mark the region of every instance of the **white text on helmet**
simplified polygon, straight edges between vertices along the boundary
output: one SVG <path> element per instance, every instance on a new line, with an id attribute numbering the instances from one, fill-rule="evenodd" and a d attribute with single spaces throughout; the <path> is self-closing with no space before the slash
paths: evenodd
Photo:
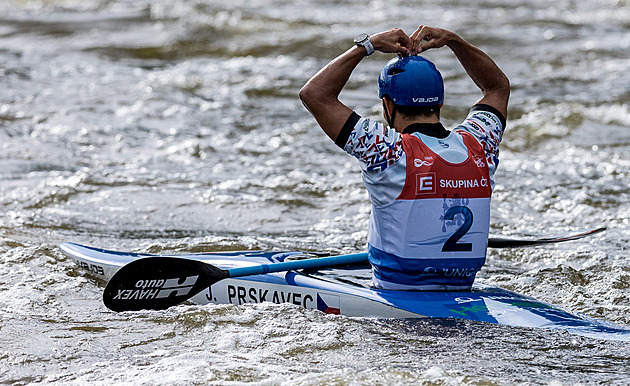
<path id="1" fill-rule="evenodd" d="M 439 99 L 439 97 L 434 97 L 430 98 L 412 98 L 413 102 L 416 103 L 424 103 L 437 102 Z"/>

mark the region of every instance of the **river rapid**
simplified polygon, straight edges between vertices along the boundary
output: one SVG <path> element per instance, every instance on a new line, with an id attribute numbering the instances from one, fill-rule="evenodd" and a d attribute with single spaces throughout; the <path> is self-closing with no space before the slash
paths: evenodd
<path id="1" fill-rule="evenodd" d="M 519 237 L 544 237 L 604 226 L 608 231 L 579 241 L 533 248 L 492 250 L 477 280 L 522 293 L 595 318 L 630 327 L 630 3 L 626 0 L 384 1 L 244 0 L 3 0 L 0 11 L 0 384 L 277 384 L 396 385 L 627 384 L 630 380 L 630 343 L 587 338 L 559 331 L 507 327 L 460 321 L 356 319 L 325 314 L 286 304 L 200 306 L 184 305 L 161 312 L 112 313 L 101 302 L 104 283 L 83 273 L 57 249 L 58 242 L 69 241 L 118 250 L 159 253 L 234 250 L 300 250 L 345 253 L 365 251 L 369 205 L 356 161 L 340 150 L 323 134 L 296 96 L 300 87 L 327 62 L 351 46 L 353 36 L 398 27 L 410 33 L 421 23 L 454 30 L 491 55 L 512 81 L 512 98 L 492 205 L 492 234 Z M 457 125 L 480 95 L 448 48 L 427 52 L 445 77 L 446 97 L 443 120 L 447 127 Z M 340 98 L 362 115 L 380 116 L 375 79 L 389 56 L 377 53 L 360 64 Z"/>

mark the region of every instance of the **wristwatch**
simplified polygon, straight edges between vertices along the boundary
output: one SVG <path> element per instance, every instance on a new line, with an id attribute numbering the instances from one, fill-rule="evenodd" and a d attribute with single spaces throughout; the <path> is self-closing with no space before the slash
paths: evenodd
<path id="1" fill-rule="evenodd" d="M 363 33 L 358 35 L 358 36 L 354 38 L 354 44 L 357 46 L 365 47 L 365 48 L 367 52 L 367 56 L 369 56 L 374 52 L 374 48 L 370 40 L 370 36 L 365 33 Z"/>

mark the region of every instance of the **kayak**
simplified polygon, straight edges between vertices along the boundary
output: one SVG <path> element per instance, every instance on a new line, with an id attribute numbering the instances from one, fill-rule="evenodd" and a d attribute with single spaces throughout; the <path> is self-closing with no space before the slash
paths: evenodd
<path id="1" fill-rule="evenodd" d="M 326 313 L 355 317 L 404 318 L 451 318 L 528 328 L 558 329 L 590 337 L 619 340 L 630 340 L 630 329 L 566 311 L 561 308 L 536 299 L 497 287 L 476 283 L 471 291 L 451 292 L 423 292 L 384 290 L 367 287 L 347 280 L 339 281 L 302 271 L 285 271 L 222 279 L 189 299 L 191 303 L 203 305 L 212 303 L 239 305 L 264 302 L 288 303 Z M 75 261 L 84 273 L 109 281 L 120 268 L 134 260 L 161 255 L 113 251 L 70 243 L 61 243 L 59 247 L 63 253 Z M 167 256 L 204 262 L 223 269 L 228 269 L 297 260 L 306 256 L 313 258 L 313 253 L 293 252 L 267 252 L 247 251 L 243 252 L 217 252 L 169 255 Z M 149 290 L 144 291 L 140 282 L 136 291 L 128 290 L 118 295 L 129 297 L 150 296 Z M 187 285 L 184 281 L 178 287 L 170 290 L 185 290 Z"/>

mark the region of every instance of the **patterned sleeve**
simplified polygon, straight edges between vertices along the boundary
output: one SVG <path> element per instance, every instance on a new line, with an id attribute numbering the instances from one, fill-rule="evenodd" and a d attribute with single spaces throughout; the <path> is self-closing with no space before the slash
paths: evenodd
<path id="1" fill-rule="evenodd" d="M 342 146 L 345 151 L 359 160 L 362 168 L 365 172 L 373 172 L 384 171 L 389 167 L 398 162 L 404 155 L 401 136 L 398 132 L 382 124 L 367 118 L 360 118 L 355 120 L 356 122 L 349 133 L 348 138 L 344 145 Z"/>
<path id="2" fill-rule="evenodd" d="M 492 174 L 495 172 L 499 162 L 499 145 L 502 139 L 506 123 L 505 119 L 500 112 L 490 106 L 480 104 L 472 107 L 465 121 L 454 130 L 464 130 L 473 135 L 482 146 L 486 154 L 486 158 Z"/>

